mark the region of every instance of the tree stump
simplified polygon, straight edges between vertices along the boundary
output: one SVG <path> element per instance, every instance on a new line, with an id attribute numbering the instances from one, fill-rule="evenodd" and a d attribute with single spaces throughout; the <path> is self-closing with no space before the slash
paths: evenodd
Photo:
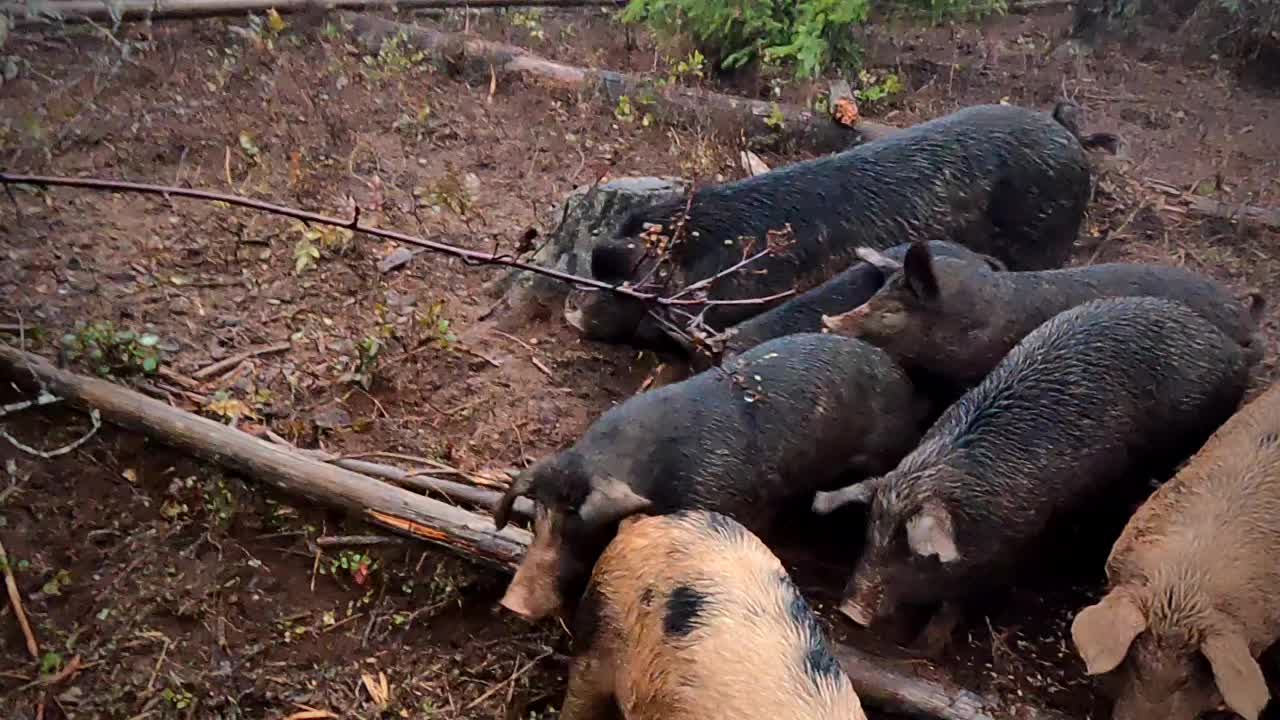
<path id="1" fill-rule="evenodd" d="M 662 177 L 628 177 L 616 179 L 596 186 L 584 186 L 574 190 L 557 210 L 560 222 L 533 258 L 533 263 L 590 278 L 590 254 L 596 243 L 602 238 L 609 237 L 632 210 L 684 195 L 690 186 L 683 179 Z M 497 309 L 499 327 L 516 327 L 533 319 L 548 319 L 562 312 L 564 300 L 571 288 L 566 283 L 527 271 L 514 270 L 491 286 L 492 295 L 504 295 Z"/>

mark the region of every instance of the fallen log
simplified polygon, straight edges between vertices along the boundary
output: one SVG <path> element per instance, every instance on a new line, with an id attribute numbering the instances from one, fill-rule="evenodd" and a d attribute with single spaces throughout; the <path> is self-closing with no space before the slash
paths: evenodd
<path id="1" fill-rule="evenodd" d="M 78 407 L 98 410 L 104 420 L 145 434 L 198 457 L 323 504 L 352 511 L 370 522 L 422 539 L 492 565 L 509 569 L 517 565 L 532 538 L 527 531 L 511 527 L 495 532 L 491 519 L 277 446 L 217 422 L 178 409 L 115 384 L 56 368 L 42 358 L 0 343 L 0 371 L 17 383 L 30 385 L 33 375 L 46 385 L 49 391 Z"/>
<path id="2" fill-rule="evenodd" d="M 244 15 L 251 12 L 264 13 L 272 9 L 282 14 L 335 9 L 472 9 L 538 7 L 619 7 L 625 5 L 625 0 L 115 0 L 109 3 L 102 0 L 50 0 L 39 5 L 34 14 L 69 22 L 96 21 L 190 18 Z M 0 12 L 16 19 L 19 27 L 39 21 L 28 16 L 28 4 L 24 2 L 0 2 Z"/>
<path id="3" fill-rule="evenodd" d="M 496 507 L 503 494 L 496 491 L 416 473 L 398 467 L 352 458 L 343 458 L 318 450 L 294 448 L 294 451 L 320 461 L 335 465 L 360 474 L 390 481 L 408 487 L 437 493 L 453 501 L 466 503 L 490 510 Z M 534 509 L 533 502 L 526 498 L 517 498 L 513 510 L 514 514 L 528 519 L 533 517 Z M 278 444 L 285 444 L 282 439 L 270 432 L 267 437 Z"/>
<path id="4" fill-rule="evenodd" d="M 687 124 L 709 123 L 713 129 L 731 139 L 744 135 L 759 145 L 788 145 L 814 153 L 837 152 L 859 144 L 887 137 L 900 129 L 862 119 L 851 127 L 835 122 L 831 117 L 799 107 L 745 98 L 671 84 L 661 85 L 640 75 L 568 65 L 542 57 L 515 46 L 482 40 L 473 36 L 440 31 L 346 11 L 342 17 L 366 52 L 377 53 L 386 41 L 394 39 L 449 66 L 462 67 L 481 77 L 517 76 L 523 80 L 597 97 L 613 107 L 624 95 L 638 108 L 652 109 L 656 115 Z"/>
<path id="5" fill-rule="evenodd" d="M 923 679 L 908 670 L 895 668 L 895 661 L 866 652 L 845 644 L 836 643 L 833 650 L 863 703 L 890 712 L 918 718 L 935 718 L 939 720 L 1004 720 L 1011 717 L 1020 720 L 1070 720 L 1066 714 L 1017 702 L 1001 702 L 962 688 L 949 679 Z"/>
<path id="6" fill-rule="evenodd" d="M 1257 223 L 1273 230 L 1280 231 L 1280 209 L 1267 208 L 1247 205 L 1237 205 L 1201 196 L 1191 195 L 1187 199 L 1189 210 L 1197 214 L 1235 222 L 1242 221 Z"/>

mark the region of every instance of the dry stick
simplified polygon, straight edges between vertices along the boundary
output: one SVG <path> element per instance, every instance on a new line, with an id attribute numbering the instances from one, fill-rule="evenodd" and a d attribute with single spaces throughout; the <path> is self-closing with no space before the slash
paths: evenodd
<path id="1" fill-rule="evenodd" d="M 385 41 L 395 38 L 447 65 L 465 62 L 477 74 L 520 77 L 527 81 L 540 81 L 556 88 L 598 95 L 613 108 L 621 97 L 644 98 L 659 115 L 665 113 L 692 125 L 710 121 L 725 137 L 736 139 L 742 136 L 781 140 L 815 153 L 839 152 L 858 144 L 887 137 L 900 129 L 864 120 L 851 127 L 836 123 L 828 114 L 812 112 L 802 107 L 757 100 L 671 84 L 662 86 L 641 75 L 579 67 L 546 59 L 519 47 L 353 13 L 341 13 L 360 44 L 368 51 L 377 53 Z"/>
<path id="2" fill-rule="evenodd" d="M 361 224 L 358 209 L 351 220 L 347 220 L 237 195 L 168 186 L 99 179 L 25 175 L 0 172 L 0 184 L 24 184 L 49 187 L 65 187 L 166 196 L 175 196 L 223 203 L 248 208 L 318 224 L 338 227 L 423 248 L 479 264 L 499 265 L 527 271 L 575 284 L 614 292 L 641 300 L 649 300 L 662 304 L 664 299 L 654 294 L 639 292 L 627 287 L 607 283 L 520 261 L 506 255 L 472 250 L 441 242 Z"/>
<path id="3" fill-rule="evenodd" d="M 2 543 L 0 543 L 0 564 L 2 568 L 8 596 L 21 630 L 25 638 L 27 649 L 34 660 L 39 661 L 40 657 L 39 647 L 28 621 L 25 611 L 23 607 L 20 594 L 7 553 Z"/>
<path id="4" fill-rule="evenodd" d="M 281 13 L 290 13 L 347 8 L 358 9 L 396 8 L 403 9 L 469 9 L 523 7 L 619 7 L 625 5 L 625 0 L 337 0 L 118 0 L 110 4 L 97 0 L 58 0 L 47 5 L 41 4 L 39 9 L 57 12 L 67 22 L 90 20 L 113 22 L 117 17 L 124 20 L 232 16 L 241 16 L 253 12 L 264 12 L 273 9 Z M 26 3 L 0 3 L 0 12 L 6 11 L 17 20 L 20 28 L 27 15 Z"/>
<path id="5" fill-rule="evenodd" d="M 236 366 L 246 360 L 261 355 L 288 351 L 292 346 L 290 342 L 285 341 L 269 345 L 256 347 L 233 355 L 212 364 L 192 374 L 192 378 L 196 380 L 204 380 L 218 375 Z"/>
<path id="6" fill-rule="evenodd" d="M 0 185 L 25 184 L 40 186 L 66 187 L 191 198 L 245 207 L 313 223 L 332 226 L 421 247 L 477 264 L 498 265 L 527 271 L 577 285 L 608 291 L 663 306 L 700 304 L 704 306 L 766 304 L 795 293 L 793 289 L 765 297 L 728 300 L 695 300 L 662 297 L 652 293 L 640 292 L 626 285 L 613 285 L 594 279 L 574 275 L 546 267 L 517 260 L 509 255 L 476 251 L 441 242 L 361 224 L 359 206 L 350 221 L 237 195 L 168 186 L 91 178 L 25 175 L 0 172 Z M 498 368 L 498 363 L 463 346 L 463 351 L 474 354 Z"/>
<path id="7" fill-rule="evenodd" d="M 436 492 L 453 501 L 471 504 L 490 510 L 496 507 L 502 495 L 495 491 L 423 475 L 392 466 L 360 460 L 335 456 L 322 451 L 296 448 L 274 432 L 268 431 L 266 436 L 274 443 L 288 447 L 305 456 L 358 473 L 387 480 L 418 489 Z M 518 498 L 513 509 L 516 514 L 531 519 L 534 513 L 533 503 L 525 498 Z"/>
<path id="8" fill-rule="evenodd" d="M 350 536 L 325 536 L 316 538 L 314 542 L 318 547 L 356 547 L 404 544 L 405 538 L 395 536 L 360 535 Z"/>
<path id="9" fill-rule="evenodd" d="M 1190 210 L 1198 214 L 1233 221 L 1247 220 L 1263 225 L 1273 230 L 1280 231 L 1280 209 L 1267 208 L 1245 205 L 1237 205 L 1199 196 L 1192 195 L 1186 198 Z"/>
<path id="10" fill-rule="evenodd" d="M 25 381 L 28 370 L 69 404 L 95 409 L 111 423 L 142 432 L 197 457 L 211 461 L 289 493 L 298 494 L 327 505 L 350 510 L 375 523 L 420 538 L 476 559 L 509 569 L 517 565 L 531 539 L 529 532 L 511 527 L 495 532 L 490 519 L 412 492 L 296 453 L 209 419 L 194 415 L 112 383 L 58 369 L 43 358 L 0 344 L 0 371 L 15 381 Z"/>

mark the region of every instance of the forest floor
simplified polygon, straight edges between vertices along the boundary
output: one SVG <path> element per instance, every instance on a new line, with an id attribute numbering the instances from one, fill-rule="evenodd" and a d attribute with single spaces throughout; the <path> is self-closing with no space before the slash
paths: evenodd
<path id="1" fill-rule="evenodd" d="M 60 718 L 278 718 L 313 707 L 343 718 L 553 718 L 564 688 L 566 635 L 558 625 L 531 627 L 496 609 L 507 576 L 418 544 L 320 549 L 315 538 L 369 532 L 363 524 L 272 491 L 109 425 L 73 453 L 45 461 L 0 442 L 0 531 L 44 657 L 35 668 L 6 602 L 0 610 L 0 716 Z M 95 322 L 157 336 L 167 367 L 185 376 L 247 348 L 291 340 L 291 350 L 254 357 L 188 391 L 151 379 L 121 378 L 189 409 L 243 424 L 266 425 L 298 444 L 345 454 L 386 452 L 433 459 L 468 473 L 519 467 L 572 442 L 600 412 L 637 391 L 656 363 L 648 354 L 583 341 L 557 317 L 505 334 L 482 318 L 495 302 L 482 289 L 501 272 L 423 253 L 389 273 L 376 266 L 395 246 L 335 232 L 311 234 L 286 219 L 194 201 L 66 190 L 21 192 L 0 203 L 0 324 L 13 343 L 21 323 L 28 348 L 54 357 L 61 337 Z M 376 224 L 481 249 L 515 245 L 529 228 L 551 232 L 557 203 L 574 187 L 625 175 L 678 175 L 706 182 L 741 177 L 736 145 L 696 127 L 670 127 L 544 89 L 449 74 L 396 47 L 361 55 L 334 20 L 288 18 L 278 33 L 239 19 L 129 25 L 113 36 L 86 27 L 11 33 L 7 46 L 23 58 L 19 77 L 0 86 L 0 163 L 10 171 L 117 178 L 237 192 L 342 216 L 350 195 Z M 1280 97 L 1241 83 L 1229 70 L 1118 49 L 1096 57 L 1061 42 L 1068 15 L 1050 12 L 947 27 L 873 29 L 865 58 L 874 80 L 897 74 L 906 91 L 865 114 L 903 126 L 972 104 L 1002 101 L 1046 109 L 1064 92 L 1086 108 L 1086 131 L 1118 132 L 1127 144 L 1120 158 L 1099 157 L 1099 184 L 1076 261 L 1155 260 L 1178 263 L 1280 299 L 1280 233 L 1187 215 L 1165 187 L 1268 207 L 1280 205 Z M 1065 638 L 1070 615 L 1101 585 L 1100 570 L 1089 577 L 1038 581 L 973 621 L 943 665 L 975 690 L 1013 693 L 1083 718 L 1102 707 Z M 432 16 L 419 21 L 511 42 L 571 63 L 669 75 L 682 55 L 637 32 L 630 45 L 609 13 L 579 11 Z M 4 418 L 3 428 L 28 445 L 56 447 L 84 433 L 87 417 L 54 407 Z M 1275 376 L 1280 301 L 1272 301 L 1264 329 L 1270 349 L 1258 383 Z M 825 92 L 815 83 L 784 83 L 777 96 L 804 103 Z M 75 661 L 79 671 L 46 688 L 37 672 L 54 673 Z M 737 79 L 728 91 L 773 92 L 764 81 Z M 858 640 L 846 622 L 832 619 L 834 634 Z M 838 586 L 813 589 L 821 607 Z M 803 158 L 765 153 L 773 166 Z M 6 388 L 0 404 L 23 399 Z"/>

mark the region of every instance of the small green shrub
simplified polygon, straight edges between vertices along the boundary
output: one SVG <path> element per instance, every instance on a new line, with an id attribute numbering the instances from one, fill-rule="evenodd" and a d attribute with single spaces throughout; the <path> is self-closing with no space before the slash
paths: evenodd
<path id="1" fill-rule="evenodd" d="M 857 66 L 860 52 L 853 30 L 866 21 L 872 8 L 870 0 L 632 0 L 621 16 L 624 22 L 644 24 L 659 37 L 684 34 L 692 39 L 700 52 L 715 60 L 723 70 L 731 70 L 757 60 L 773 64 L 791 64 L 799 77 L 816 77 L 831 66 Z M 962 14 L 984 14 L 1003 11 L 1005 0 L 906 0 L 935 21 Z"/>

